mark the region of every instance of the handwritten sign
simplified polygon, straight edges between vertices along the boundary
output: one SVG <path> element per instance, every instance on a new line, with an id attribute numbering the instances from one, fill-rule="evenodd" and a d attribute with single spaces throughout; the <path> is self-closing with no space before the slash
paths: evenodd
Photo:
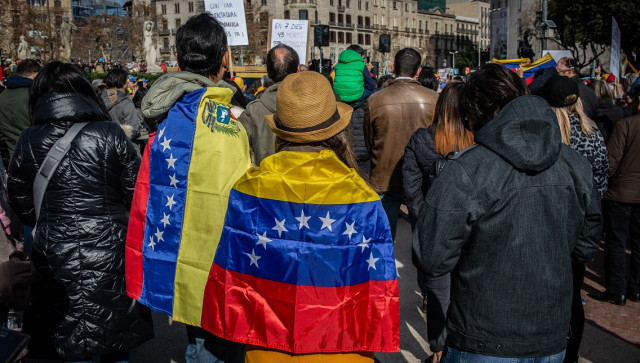
<path id="1" fill-rule="evenodd" d="M 206 11 L 212 14 L 223 26 L 226 32 L 228 45 L 231 46 L 249 45 L 246 23 L 245 12 L 243 0 L 205 0 L 205 7 Z"/>
<path id="2" fill-rule="evenodd" d="M 270 48 L 272 48 L 279 44 L 285 44 L 293 48 L 297 53 L 301 64 L 305 64 L 306 60 L 308 33 L 308 20 L 273 19 L 272 22 Z"/>

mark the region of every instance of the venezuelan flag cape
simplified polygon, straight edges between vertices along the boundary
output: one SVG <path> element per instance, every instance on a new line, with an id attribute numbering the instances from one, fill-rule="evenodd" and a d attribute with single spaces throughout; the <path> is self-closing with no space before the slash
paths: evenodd
<path id="1" fill-rule="evenodd" d="M 231 192 L 224 230 L 214 259 L 205 293 L 202 327 L 219 336 L 230 340 L 293 353 L 317 353 L 365 351 L 391 352 L 399 350 L 399 300 L 394 251 L 388 221 L 378 196 L 353 170 L 346 167 L 332 151 L 324 150 L 319 152 L 282 151 L 263 160 L 259 168 L 252 168 L 240 179 Z"/>
<path id="2" fill-rule="evenodd" d="M 157 135 L 149 140 L 136 183 L 130 217 L 126 244 L 125 263 L 127 290 L 128 295 L 155 310 L 170 315 L 175 320 L 200 327 L 204 288 L 222 229 L 229 193 L 233 185 L 250 165 L 248 138 L 245 129 L 231 116 L 229 103 L 233 93 L 230 89 L 210 87 L 198 90 L 184 96 L 169 112 L 167 117 L 158 127 Z"/>

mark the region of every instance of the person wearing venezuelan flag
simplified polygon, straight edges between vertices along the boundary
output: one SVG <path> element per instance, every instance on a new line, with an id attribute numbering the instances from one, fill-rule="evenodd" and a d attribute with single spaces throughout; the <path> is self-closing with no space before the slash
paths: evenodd
<path id="1" fill-rule="evenodd" d="M 236 362 L 244 360 L 244 345 L 218 338 L 200 328 L 205 284 L 222 230 L 230 189 L 250 165 L 248 137 L 245 130 L 230 110 L 234 88 L 222 79 L 229 65 L 229 56 L 225 31 L 219 22 L 207 12 L 191 18 L 178 31 L 176 37 L 178 64 L 183 71 L 167 73 L 157 80 L 143 99 L 141 107 L 144 118 L 157 122 L 157 133 L 151 133 L 137 179 L 127 234 L 125 269 L 128 295 L 154 310 L 171 316 L 173 320 L 187 324 L 188 344 L 186 354 L 186 362 Z"/>
<path id="2" fill-rule="evenodd" d="M 399 296 L 393 245 L 389 224 L 378 195 L 358 174 L 357 163 L 345 130 L 353 112 L 350 106 L 336 101 L 329 81 L 318 72 L 307 71 L 289 75 L 282 81 L 276 96 L 276 113 L 265 118 L 276 137 L 276 153 L 264 159 L 259 166 L 250 168 L 231 190 L 224 229 L 214 258 L 205 292 L 202 327 L 221 338 L 247 344 L 246 362 L 350 362 L 374 362 L 374 352 L 399 352 Z"/>

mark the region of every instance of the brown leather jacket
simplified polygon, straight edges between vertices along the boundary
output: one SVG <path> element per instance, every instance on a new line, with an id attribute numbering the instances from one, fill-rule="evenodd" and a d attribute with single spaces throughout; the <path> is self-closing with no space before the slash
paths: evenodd
<path id="1" fill-rule="evenodd" d="M 615 127 L 607 142 L 607 148 L 609 156 L 609 188 L 605 196 L 605 199 L 617 202 L 636 204 L 640 203 L 640 114 L 635 115 L 617 122 Z"/>
<path id="2" fill-rule="evenodd" d="M 370 181 L 376 192 L 383 193 L 390 191 L 402 192 L 402 162 L 405 149 L 412 135 L 417 129 L 427 127 L 431 124 L 438 95 L 435 91 L 426 88 L 416 81 L 407 79 L 401 79 L 388 82 L 385 88 L 369 97 L 364 119 L 364 130 L 366 146 L 371 156 L 371 164 Z"/>

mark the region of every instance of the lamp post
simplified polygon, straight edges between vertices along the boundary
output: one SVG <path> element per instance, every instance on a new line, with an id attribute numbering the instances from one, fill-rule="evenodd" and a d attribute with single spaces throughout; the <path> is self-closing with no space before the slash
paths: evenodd
<path id="1" fill-rule="evenodd" d="M 458 51 L 451 51 L 448 53 L 452 55 L 452 69 L 456 69 L 455 64 L 455 55 L 459 53 Z"/>

